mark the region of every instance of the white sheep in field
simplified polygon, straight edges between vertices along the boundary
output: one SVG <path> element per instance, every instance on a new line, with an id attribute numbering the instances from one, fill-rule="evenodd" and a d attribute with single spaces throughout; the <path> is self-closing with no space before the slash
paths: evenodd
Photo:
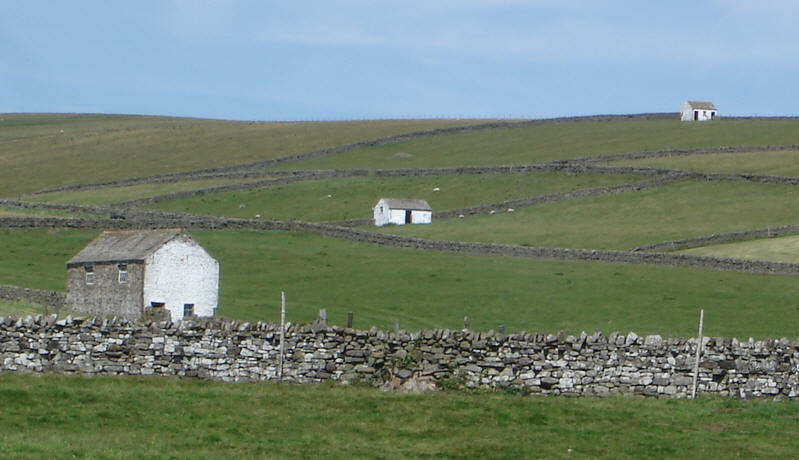
<path id="1" fill-rule="evenodd" d="M 435 187 L 433 190 L 434 193 L 438 193 L 440 190 L 440 188 L 439 187 Z"/>
<path id="2" fill-rule="evenodd" d="M 491 215 L 495 214 L 496 211 L 494 210 L 490 210 L 489 213 Z"/>
<path id="3" fill-rule="evenodd" d="M 244 209 L 246 208 L 246 204 L 240 204 L 239 207 L 239 209 Z"/>
<path id="4" fill-rule="evenodd" d="M 260 214 L 256 214 L 255 217 L 255 219 L 260 219 L 261 217 L 261 215 Z"/>
<path id="5" fill-rule="evenodd" d="M 459 214 L 458 217 L 459 219 L 463 219 L 465 216 L 463 214 Z"/>
<path id="6" fill-rule="evenodd" d="M 508 208 L 507 211 L 509 213 L 514 213 L 515 211 L 515 209 L 513 208 Z"/>

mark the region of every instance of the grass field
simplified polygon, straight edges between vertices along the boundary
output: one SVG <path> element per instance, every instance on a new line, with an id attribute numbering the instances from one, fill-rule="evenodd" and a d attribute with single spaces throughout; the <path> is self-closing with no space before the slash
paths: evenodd
<path id="1" fill-rule="evenodd" d="M 531 397 L 502 393 L 468 393 L 450 392 L 422 395 L 386 394 L 372 388 L 325 385 L 232 384 L 153 378 L 91 378 L 0 374 L 0 440 L 5 458 L 429 458 L 674 458 L 688 453 L 699 458 L 791 458 L 799 448 L 799 405 L 792 401 L 782 403 L 720 399 L 676 400 L 669 401 L 635 398 L 591 398 Z"/>
<path id="2" fill-rule="evenodd" d="M 485 331 L 504 324 L 508 331 L 571 332 L 601 330 L 688 337 L 695 334 L 698 308 L 706 309 L 706 334 L 741 337 L 795 337 L 794 323 L 799 322 L 799 305 L 794 294 L 795 277 L 648 266 L 549 261 L 483 256 L 474 256 L 384 248 L 328 239 L 313 235 L 276 232 L 204 232 L 193 234 L 221 264 L 220 315 L 251 321 L 278 321 L 281 290 L 288 296 L 288 319 L 295 323 L 312 322 L 320 308 L 328 308 L 331 323 L 345 325 L 348 310 L 355 313 L 355 327 L 390 329 L 397 318 L 406 330 L 442 327 L 461 329 L 463 316 L 470 316 L 472 329 Z M 1 231 L 0 236 L 6 244 L 0 246 L 0 283 L 64 291 L 66 261 L 95 236 L 97 232 L 72 231 Z"/>
<path id="3" fill-rule="evenodd" d="M 236 217 L 251 217 L 257 213 L 266 218 L 286 220 L 327 221 L 372 217 L 372 209 L 380 197 L 410 197 L 426 199 L 436 211 L 453 209 L 538 195 L 638 181 L 639 177 L 629 176 L 552 174 L 548 173 L 401 177 L 359 177 L 303 182 L 274 187 L 222 193 L 162 202 L 148 207 L 154 209 L 205 215 Z M 437 186 L 441 192 L 432 192 Z M 239 208 L 244 203 L 246 208 Z"/>
<path id="4" fill-rule="evenodd" d="M 484 215 L 445 221 L 423 226 L 385 227 L 381 231 L 403 235 L 434 239 L 508 243 L 534 246 L 606 249 L 627 249 L 651 243 L 691 237 L 797 223 L 799 219 L 799 187 L 769 184 L 726 182 L 682 181 L 667 186 L 635 193 L 586 198 L 518 209 L 514 214 L 499 212 L 494 215 Z"/>
<path id="5" fill-rule="evenodd" d="M 29 201 L 62 204 L 77 204 L 102 206 L 125 201 L 162 195 L 177 192 L 196 190 L 244 182 L 251 182 L 261 179 L 236 179 L 227 178 L 223 179 L 211 179 L 175 182 L 156 183 L 117 187 L 108 187 L 97 189 L 55 192 L 22 196 L 22 200 Z"/>
<path id="6" fill-rule="evenodd" d="M 399 120 L 348 122 L 268 123 L 158 117 L 102 115 L 5 114 L 0 116 L 0 195 L 6 198 L 64 185 L 90 183 L 165 173 L 224 166 L 281 157 L 327 147 L 415 131 L 483 123 L 487 120 Z"/>
<path id="7" fill-rule="evenodd" d="M 14 316 L 18 318 L 23 318 L 29 315 L 34 316 L 38 314 L 43 314 L 44 310 L 41 306 L 20 302 L 0 300 L 0 317 Z"/>
<path id="8" fill-rule="evenodd" d="M 681 253 L 705 256 L 737 258 L 739 259 L 762 260 L 793 263 L 799 263 L 799 236 L 781 237 L 707 246 L 679 251 Z"/>
<path id="9" fill-rule="evenodd" d="M 779 145 L 799 143 L 799 120 L 721 120 L 711 123 L 683 123 L 676 118 L 672 120 L 643 120 L 581 121 L 533 125 L 420 139 L 397 144 L 374 147 L 322 158 L 280 165 L 275 169 L 393 168 L 523 164 L 587 156 L 654 150 L 736 145 Z"/>
<path id="10" fill-rule="evenodd" d="M 7 206 L 9 207 L 0 206 L 0 217 L 75 217 L 98 218 L 99 216 L 93 214 L 81 213 L 73 213 L 54 210 L 33 209 L 29 209 L 13 207 Z"/>
<path id="11" fill-rule="evenodd" d="M 606 163 L 612 165 L 643 166 L 713 173 L 743 173 L 794 177 L 799 176 L 799 151 L 779 151 L 769 152 L 760 152 L 726 153 L 652 158 L 633 160 L 620 160 Z"/>

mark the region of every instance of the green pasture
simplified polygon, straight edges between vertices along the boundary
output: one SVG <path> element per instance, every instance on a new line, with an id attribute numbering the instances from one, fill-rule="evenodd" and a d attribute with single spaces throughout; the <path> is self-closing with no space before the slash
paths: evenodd
<path id="1" fill-rule="evenodd" d="M 794 177 L 799 176 L 799 151 L 795 150 L 787 151 L 773 151 L 708 154 L 684 156 L 650 158 L 631 160 L 620 160 L 606 163 L 614 166 L 621 165 L 653 167 L 712 173 L 734 173 L 785 176 Z"/>
<path id="2" fill-rule="evenodd" d="M 380 121 L 271 123 L 141 116 L 31 114 L 3 114 L 0 120 L 0 197 L 11 197 L 59 186 L 99 182 L 151 175 L 248 163 L 376 138 L 411 132 L 486 122 L 486 120 L 386 120 Z"/>
<path id="3" fill-rule="evenodd" d="M 22 302 L 10 301 L 0 299 L 0 317 L 13 316 L 19 318 L 23 318 L 29 315 L 33 316 L 44 313 L 44 310 L 42 306 L 30 304 Z"/>
<path id="4" fill-rule="evenodd" d="M 173 182 L 154 183 L 115 187 L 107 187 L 95 189 L 64 191 L 22 196 L 23 201 L 45 202 L 59 204 L 77 204 L 102 206 L 126 201 L 163 195 L 178 192 L 197 190 L 232 184 L 255 181 L 261 179 L 223 178 L 209 179 Z"/>
<path id="5" fill-rule="evenodd" d="M 268 384 L 242 384 L 156 378 L 93 378 L 0 374 L 0 439 L 4 458 L 509 458 L 675 458 L 689 453 L 696 458 L 792 458 L 799 449 L 798 410 L 797 402 L 743 401 L 720 398 L 700 398 L 696 400 L 663 400 L 627 397 L 595 398 L 533 397 L 501 392 L 445 392 L 421 395 L 386 393 L 365 386 Z"/>
<path id="6" fill-rule="evenodd" d="M 771 261 L 778 262 L 799 263 L 799 235 L 790 236 L 714 245 L 700 247 L 679 251 L 681 253 L 696 255 L 716 257 L 724 257 L 742 259 Z"/>
<path id="7" fill-rule="evenodd" d="M 277 232 L 192 232 L 221 264 L 220 316 L 250 321 L 278 321 L 281 290 L 288 295 L 288 319 L 296 324 L 314 321 L 319 308 L 327 308 L 332 324 L 346 325 L 347 312 L 354 312 L 354 327 L 367 329 L 374 325 L 389 331 L 395 319 L 407 330 L 426 328 L 463 328 L 463 316 L 470 316 L 473 330 L 485 331 L 503 324 L 510 333 L 522 330 L 542 332 L 618 331 L 667 336 L 695 336 L 698 310 L 706 309 L 705 332 L 709 335 L 747 337 L 797 337 L 795 326 L 799 321 L 799 304 L 795 295 L 796 277 L 664 267 L 568 262 L 485 256 L 476 256 L 387 248 L 330 239 L 314 235 Z M 4 231 L 0 232 L 4 244 L 0 246 L 0 283 L 63 291 L 65 287 L 65 262 L 98 233 L 81 231 Z"/>
<path id="8" fill-rule="evenodd" d="M 551 124 L 521 125 L 509 128 L 447 135 L 414 140 L 396 144 L 366 148 L 351 152 L 294 163 L 286 163 L 275 168 L 283 169 L 395 168 L 525 164 L 579 157 L 631 152 L 736 145 L 779 145 L 799 143 L 799 120 L 787 119 L 755 120 L 718 120 L 711 123 L 682 123 L 676 116 L 671 120 L 614 119 L 607 121 L 569 121 Z"/>
<path id="9" fill-rule="evenodd" d="M 435 222 L 431 225 L 398 226 L 384 227 L 378 231 L 431 239 L 492 242 L 547 247 L 563 247 L 597 249 L 627 249 L 658 242 L 714 234 L 799 223 L 799 187 L 783 185 L 731 182 L 711 182 L 690 180 L 639 192 L 578 199 L 516 209 L 513 214 L 500 210 L 494 215 L 487 214 L 459 219 Z"/>
<path id="10" fill-rule="evenodd" d="M 258 213 L 264 218 L 284 220 L 329 221 L 372 217 L 372 209 L 380 197 L 425 198 L 434 210 L 439 211 L 552 193 L 639 181 L 641 177 L 592 174 L 568 174 L 533 173 L 525 174 L 450 175 L 446 176 L 392 177 L 367 176 L 300 182 L 272 187 L 212 194 L 161 202 L 147 208 L 204 215 L 250 218 Z M 440 192 L 434 193 L 433 188 L 439 188 Z"/>

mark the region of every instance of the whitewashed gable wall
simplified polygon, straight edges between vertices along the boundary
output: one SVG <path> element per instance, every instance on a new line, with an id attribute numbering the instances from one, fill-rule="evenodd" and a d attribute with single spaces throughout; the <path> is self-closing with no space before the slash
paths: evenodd
<path id="1" fill-rule="evenodd" d="M 194 304 L 194 315 L 199 316 L 212 316 L 218 304 L 219 264 L 205 250 L 191 239 L 176 239 L 168 242 L 149 256 L 145 262 L 145 267 L 143 297 L 144 305 L 149 306 L 153 302 L 164 302 L 166 308 L 170 311 L 173 321 L 183 319 L 184 304 Z"/>

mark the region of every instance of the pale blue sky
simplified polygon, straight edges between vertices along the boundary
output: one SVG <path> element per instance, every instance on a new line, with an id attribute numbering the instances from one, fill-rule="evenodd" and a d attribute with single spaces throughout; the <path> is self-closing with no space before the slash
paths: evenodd
<path id="1" fill-rule="evenodd" d="M 684 99 L 712 100 L 724 115 L 799 115 L 799 3 L 791 0 L 597 1 L 540 0 L 272 1 L 151 0 L 43 1 L 0 0 L 0 112 L 82 112 L 168 115 L 249 120 L 314 120 L 443 117 L 504 117 L 531 118 L 612 113 L 676 112 Z"/>

